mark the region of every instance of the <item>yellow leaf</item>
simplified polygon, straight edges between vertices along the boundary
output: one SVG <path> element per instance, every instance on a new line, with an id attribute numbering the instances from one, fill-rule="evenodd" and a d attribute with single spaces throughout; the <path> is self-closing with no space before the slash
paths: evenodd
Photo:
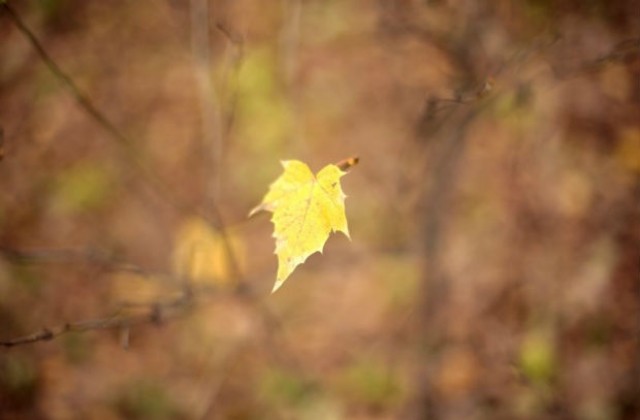
<path id="1" fill-rule="evenodd" d="M 130 272 L 122 272 L 112 275 L 110 283 L 111 287 L 110 292 L 110 299 L 113 304 L 118 305 L 124 304 L 141 305 L 139 309 L 145 309 L 144 306 L 159 302 L 167 301 L 175 299 L 180 296 L 182 292 L 180 285 L 157 276 L 147 276 L 142 274 Z"/>
<path id="2" fill-rule="evenodd" d="M 341 231 L 349 238 L 344 202 L 345 196 L 340 185 L 340 178 L 347 173 L 343 170 L 356 163 L 357 159 L 350 159 L 339 165 L 328 164 L 314 176 L 306 164 L 298 160 L 283 161 L 284 173 L 272 183 L 261 204 L 252 210 L 248 216 L 262 210 L 273 212 L 271 220 L 275 226 L 273 236 L 276 240 L 276 253 L 278 257 L 278 273 L 272 293 L 279 288 L 298 265 L 302 264 L 312 253 L 322 252 L 323 247 L 331 232 Z"/>
<path id="3" fill-rule="evenodd" d="M 230 286 L 234 280 L 231 265 L 227 253 L 227 245 L 230 246 L 238 264 L 243 254 L 240 238 L 228 231 L 225 238 L 205 221 L 199 218 L 193 217 L 185 220 L 177 231 L 174 244 L 173 259 L 174 271 L 180 277 L 186 279 L 192 284 L 224 286 Z"/>

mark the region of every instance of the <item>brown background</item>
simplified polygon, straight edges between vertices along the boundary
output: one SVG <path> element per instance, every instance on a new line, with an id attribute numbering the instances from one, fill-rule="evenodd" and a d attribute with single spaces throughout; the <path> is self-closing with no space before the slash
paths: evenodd
<path id="1" fill-rule="evenodd" d="M 121 327 L 61 334 L 56 339 L 0 349 L 0 418 L 117 419 L 283 418 L 288 419 L 633 419 L 639 415 L 640 253 L 640 13 L 634 1 L 300 1 L 34 1 L 8 3 L 78 90 L 74 91 L 43 60 L 4 5 L 0 14 L 0 125 L 4 132 L 0 170 L 0 339 L 8 340 L 72 322 L 115 319 Z M 268 216 L 245 217 L 280 172 L 279 160 L 295 158 L 309 163 L 313 170 L 356 154 L 362 160 L 343 180 L 352 241 L 336 234 L 272 296 L 276 267 Z M 77 98 L 81 91 L 117 132 L 110 131 Z"/>

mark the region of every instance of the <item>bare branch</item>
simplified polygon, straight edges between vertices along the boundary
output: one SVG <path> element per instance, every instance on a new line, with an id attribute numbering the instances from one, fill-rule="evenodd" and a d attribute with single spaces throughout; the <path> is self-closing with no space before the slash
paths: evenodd
<path id="1" fill-rule="evenodd" d="M 243 51 L 244 41 L 243 37 L 239 34 L 232 31 L 227 25 L 222 22 L 216 22 L 216 27 L 229 41 L 231 43 L 237 47 Z"/>
<path id="2" fill-rule="evenodd" d="M 240 34 L 231 30 L 228 26 L 221 22 L 217 22 L 216 27 L 225 37 L 235 49 L 235 53 L 232 60 L 231 72 L 227 79 L 228 85 L 226 95 L 227 107 L 225 119 L 225 124 L 223 128 L 223 143 L 227 142 L 235 121 L 236 112 L 238 97 L 238 91 L 237 87 L 239 74 L 244 58 L 244 37 Z M 223 146 L 222 150 L 223 158 L 228 148 Z"/>
<path id="3" fill-rule="evenodd" d="M 38 56 L 49 70 L 69 91 L 83 110 L 112 138 L 119 147 L 128 164 L 135 170 L 152 190 L 164 201 L 181 213 L 199 213 L 188 208 L 175 199 L 176 193 L 171 190 L 145 166 L 142 159 L 133 148 L 135 142 L 115 126 L 111 121 L 79 87 L 75 84 L 70 76 L 66 74 L 45 49 L 40 41 L 24 22 L 17 12 L 6 2 L 0 2 L 0 8 L 9 18 L 15 26 L 26 38 Z M 217 227 L 221 225 L 220 220 L 215 220 Z"/>
<path id="4" fill-rule="evenodd" d="M 108 252 L 102 250 L 89 248 L 47 249 L 43 249 L 23 250 L 0 244 L 0 255 L 12 264 L 54 264 L 81 263 L 94 264 L 111 271 L 122 271 L 131 272 L 143 275 L 150 275 L 147 271 L 141 267 L 118 258 Z"/>
<path id="5" fill-rule="evenodd" d="M 552 65 L 552 69 L 557 78 L 565 79 L 585 73 L 596 71 L 609 64 L 619 62 L 623 62 L 631 58 L 640 54 L 640 37 L 636 37 L 623 40 L 614 45 L 608 52 L 593 59 L 584 61 L 573 67 L 568 66 L 563 68 L 557 65 Z"/>
<path id="6" fill-rule="evenodd" d="M 82 107 L 106 130 L 116 139 L 121 143 L 128 146 L 131 143 L 129 139 L 114 126 L 97 108 L 94 104 L 77 86 L 73 81 L 59 66 L 50 56 L 39 41 L 34 34 L 26 25 L 20 17 L 8 3 L 2 2 L 0 6 L 18 29 L 26 38 L 47 67 L 69 90 Z"/>
<path id="7" fill-rule="evenodd" d="M 72 332 L 85 332 L 93 330 L 100 330 L 122 328 L 128 329 L 134 325 L 145 324 L 153 324 L 158 325 L 166 318 L 174 315 L 187 308 L 191 302 L 191 298 L 187 296 L 181 296 L 176 299 L 164 302 L 157 302 L 148 304 L 146 310 L 139 314 L 125 316 L 119 315 L 114 316 L 67 323 L 51 328 L 44 327 L 39 331 L 23 336 L 6 340 L 0 340 L 0 346 L 9 347 L 34 343 L 42 341 L 50 341 L 64 334 Z"/>

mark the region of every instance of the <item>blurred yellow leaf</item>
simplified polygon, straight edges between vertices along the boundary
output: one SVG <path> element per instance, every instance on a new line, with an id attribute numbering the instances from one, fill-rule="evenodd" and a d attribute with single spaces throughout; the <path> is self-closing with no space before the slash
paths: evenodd
<path id="1" fill-rule="evenodd" d="M 177 298 L 182 292 L 180 285 L 176 283 L 170 285 L 165 279 L 157 277 L 143 275 L 138 273 L 128 272 L 122 272 L 114 275 L 110 282 L 111 286 L 111 299 L 114 304 L 135 304 L 146 305 L 158 302 L 168 301 Z"/>
<path id="2" fill-rule="evenodd" d="M 637 173 L 640 172 L 640 130 L 636 128 L 624 128 L 621 133 L 619 146 L 616 151 L 616 156 L 621 165 L 630 171 Z"/>
<path id="3" fill-rule="evenodd" d="M 542 330 L 533 330 L 525 336 L 520 349 L 520 367 L 524 375 L 533 382 L 539 385 L 543 385 L 548 384 L 556 373 L 556 357 L 553 336 L 548 331 Z"/>
<path id="4" fill-rule="evenodd" d="M 340 185 L 340 178 L 346 174 L 340 167 L 347 168 L 358 161 L 353 158 L 341 166 L 330 164 L 314 175 L 306 164 L 298 160 L 283 161 L 284 173 L 272 183 L 261 204 L 252 210 L 248 216 L 262 210 L 273 212 L 271 220 L 275 226 L 273 236 L 276 240 L 276 253 L 278 257 L 278 273 L 272 292 L 277 290 L 298 265 L 302 264 L 313 253 L 322 251 L 325 243 L 331 232 L 340 231 L 349 236 L 344 204 L 345 196 Z"/>
<path id="5" fill-rule="evenodd" d="M 221 286 L 228 286 L 234 281 L 231 263 L 228 254 L 227 245 L 231 248 L 237 263 L 242 263 L 242 243 L 239 237 L 230 231 L 225 238 L 205 221 L 194 217 L 184 221 L 177 231 L 174 243 L 173 260 L 174 272 L 180 277 L 188 280 L 193 283 L 207 284 Z"/>

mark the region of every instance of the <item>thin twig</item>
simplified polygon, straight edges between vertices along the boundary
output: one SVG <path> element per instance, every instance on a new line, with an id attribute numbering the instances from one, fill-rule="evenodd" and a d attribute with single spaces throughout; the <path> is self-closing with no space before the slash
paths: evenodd
<path id="1" fill-rule="evenodd" d="M 614 45 L 609 51 L 593 59 L 584 61 L 572 68 L 562 69 L 560 67 L 552 65 L 552 69 L 557 78 L 561 79 L 565 79 L 585 73 L 596 71 L 609 64 L 619 62 L 623 62 L 629 58 L 640 53 L 640 37 L 624 39 Z"/>
<path id="2" fill-rule="evenodd" d="M 116 127 L 110 120 L 80 88 L 75 84 L 70 76 L 66 74 L 45 49 L 42 44 L 14 9 L 7 3 L 0 2 L 0 10 L 3 10 L 19 31 L 23 34 L 39 57 L 52 74 L 62 83 L 76 100 L 82 109 L 113 139 L 123 152 L 124 157 L 129 165 L 136 170 L 143 180 L 156 192 L 158 196 L 181 213 L 193 212 L 175 199 L 176 194 L 164 184 L 144 165 L 143 161 L 132 147 L 136 143 Z"/>
<path id="3" fill-rule="evenodd" d="M 204 194 L 205 202 L 205 208 L 209 208 L 216 202 L 220 192 L 222 171 L 222 147 L 221 100 L 213 79 L 213 71 L 210 36 L 209 11 L 209 0 L 190 0 L 191 45 L 193 58 L 193 68 L 198 86 L 199 100 L 201 133 L 203 150 L 203 165 L 207 170 L 206 175 L 207 181 Z"/>
<path id="4" fill-rule="evenodd" d="M 50 56 L 31 30 L 25 24 L 20 17 L 9 4 L 0 2 L 0 6 L 7 14 L 11 20 L 20 31 L 28 40 L 38 55 L 49 69 L 60 81 L 64 83 L 69 90 L 84 109 L 106 130 L 123 145 L 128 147 L 132 142 L 112 124 L 97 108 L 94 104 L 77 86 L 73 81 L 59 66 Z"/>
<path id="5" fill-rule="evenodd" d="M 141 267 L 116 258 L 109 253 L 96 249 L 76 249 L 72 248 L 66 249 L 42 249 L 24 250 L 13 248 L 0 243 L 0 254 L 8 261 L 15 264 L 48 264 L 83 263 L 94 264 L 113 271 L 124 271 L 137 273 L 143 275 L 150 275 Z"/>
<path id="6" fill-rule="evenodd" d="M 229 138 L 235 121 L 238 98 L 238 82 L 240 71 L 244 58 L 244 36 L 231 30 L 228 26 L 221 22 L 217 22 L 216 27 L 226 38 L 231 46 L 236 50 L 232 60 L 232 70 L 231 75 L 226 78 L 228 87 L 226 96 L 228 96 L 225 117 L 225 124 L 223 128 L 222 147 L 222 158 L 224 158 L 228 149 L 227 144 Z"/>
<path id="7" fill-rule="evenodd" d="M 39 342 L 52 340 L 62 335 L 72 332 L 85 332 L 93 330 L 101 330 L 119 328 L 129 328 L 132 326 L 142 324 L 159 324 L 169 316 L 168 311 L 184 309 L 190 304 L 191 300 L 188 297 L 182 296 L 173 300 L 165 302 L 155 302 L 147 305 L 147 311 L 141 314 L 125 316 L 119 315 L 114 316 L 67 323 L 51 328 L 44 327 L 39 331 L 23 336 L 6 340 L 0 340 L 0 346 L 7 347 L 11 347 Z"/>
<path id="8" fill-rule="evenodd" d="M 73 81 L 49 55 L 35 35 L 28 27 L 13 8 L 5 2 L 0 2 L 0 10 L 4 11 L 18 29 L 27 39 L 37 54 L 48 68 L 64 85 L 76 99 L 79 105 L 126 151 L 125 155 L 130 165 L 140 173 L 144 181 L 164 200 L 174 207 L 179 213 L 196 214 L 208 221 L 221 232 L 226 254 L 236 275 L 239 273 L 239 267 L 225 231 L 223 217 L 216 203 L 212 203 L 206 214 L 197 209 L 191 209 L 175 200 L 176 194 L 172 191 L 143 165 L 142 161 L 130 147 L 135 143 L 120 131 L 97 107 L 89 97 L 81 91 Z M 238 38 L 230 36 L 230 39 L 235 40 Z M 222 32 L 226 34 L 232 34 L 228 31 Z"/>
<path id="9" fill-rule="evenodd" d="M 218 21 L 215 26 L 236 49 L 237 53 L 233 62 L 233 88 L 229 103 L 224 127 L 219 127 L 218 131 L 220 147 L 219 163 L 223 163 L 224 155 L 227 149 L 224 143 L 228 140 L 235 118 L 235 113 L 237 102 L 238 92 L 237 85 L 240 70 L 244 56 L 244 38 L 239 34 L 233 31 L 224 24 Z M 232 247 L 228 232 L 225 228 L 221 211 L 214 201 L 208 210 L 213 214 L 219 225 L 218 229 L 221 236 L 225 255 L 229 263 L 231 272 L 231 276 L 241 283 L 242 275 L 238 259 Z M 221 124 L 221 118 L 218 118 L 218 124 Z M 221 174 L 219 171 L 218 175 L 220 178 Z M 239 288 L 238 292 L 243 292 Z"/>

